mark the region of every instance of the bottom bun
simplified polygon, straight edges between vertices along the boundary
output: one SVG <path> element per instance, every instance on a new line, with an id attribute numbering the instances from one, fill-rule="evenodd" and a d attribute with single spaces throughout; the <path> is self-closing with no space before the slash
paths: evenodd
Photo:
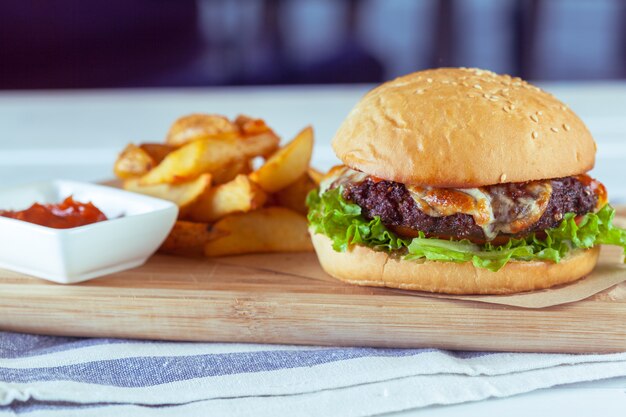
<path id="1" fill-rule="evenodd" d="M 453 294 L 506 294 L 543 289 L 577 280 L 590 273 L 596 264 L 599 254 L 599 246 L 586 250 L 575 250 L 559 263 L 536 261 L 512 261 L 496 272 L 476 267 L 470 262 L 459 263 L 422 260 L 404 260 L 384 252 L 374 250 L 363 246 L 353 245 L 345 252 L 338 252 L 333 249 L 331 240 L 323 234 L 317 234 L 310 230 L 312 241 L 323 269 L 332 276 L 348 283 L 359 285 L 396 288 L 400 289 Z"/>

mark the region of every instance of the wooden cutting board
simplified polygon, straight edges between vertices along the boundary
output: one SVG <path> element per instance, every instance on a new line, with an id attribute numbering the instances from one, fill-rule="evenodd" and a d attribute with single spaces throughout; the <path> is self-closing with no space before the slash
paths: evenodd
<path id="1" fill-rule="evenodd" d="M 143 267 L 76 285 L 58 285 L 0 269 L 0 329 L 56 335 L 89 336 L 175 340 L 401 347 L 433 347 L 472 350 L 536 351 L 549 352 L 609 352 L 626 350 L 626 282 L 580 302 L 536 310 L 465 301 L 409 296 L 383 289 L 351 286 L 330 278 L 321 271 L 314 254 L 305 253 L 217 259 L 188 259 L 162 255 L 155 256 Z M 276 264 L 281 264 L 281 273 L 269 270 Z M 307 271 L 306 278 L 298 271 Z"/>

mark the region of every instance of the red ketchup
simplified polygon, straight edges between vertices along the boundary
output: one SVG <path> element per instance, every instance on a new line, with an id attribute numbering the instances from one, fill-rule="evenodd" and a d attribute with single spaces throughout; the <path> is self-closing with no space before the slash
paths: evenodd
<path id="1" fill-rule="evenodd" d="M 16 219 L 48 227 L 59 229 L 67 229 L 86 225 L 107 220 L 106 215 L 90 202 L 84 203 L 75 201 L 71 195 L 62 202 L 58 204 L 45 204 L 35 203 L 27 209 L 19 211 L 4 211 L 0 210 L 0 216 Z"/>

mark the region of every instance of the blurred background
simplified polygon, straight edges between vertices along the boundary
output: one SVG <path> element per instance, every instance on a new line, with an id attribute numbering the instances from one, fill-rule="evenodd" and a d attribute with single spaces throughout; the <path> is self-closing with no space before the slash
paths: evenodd
<path id="1" fill-rule="evenodd" d="M 42 89 L 302 84 L 374 83 L 420 69 L 439 66 L 476 66 L 535 80 L 593 80 L 626 78 L 626 1 L 618 0 L 177 0 L 0 0 L 0 90 Z"/>
<path id="2" fill-rule="evenodd" d="M 475 66 L 529 78 L 561 99 L 581 116 L 598 142 L 598 161 L 593 173 L 610 188 L 613 201 L 626 201 L 626 184 L 623 180 L 626 147 L 626 0 L 0 0 L 0 185 L 31 182 L 53 177 L 82 180 L 110 180 L 113 161 L 128 143 L 161 142 L 174 119 L 193 112 L 217 113 L 233 117 L 241 113 L 263 118 L 287 141 L 308 123 L 316 127 L 315 166 L 324 170 L 337 163 L 329 142 L 345 116 L 365 92 L 382 81 L 420 69 L 443 66 Z"/>

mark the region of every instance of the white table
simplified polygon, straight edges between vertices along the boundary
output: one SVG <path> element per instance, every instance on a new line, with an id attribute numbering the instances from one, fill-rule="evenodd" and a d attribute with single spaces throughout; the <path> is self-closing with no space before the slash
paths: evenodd
<path id="1" fill-rule="evenodd" d="M 231 116 L 242 113 L 264 118 L 286 140 L 305 125 L 312 124 L 317 132 L 314 165 L 324 170 L 337 162 L 330 149 L 329 143 L 338 125 L 368 86 L 334 86 L 328 87 L 251 88 L 209 89 L 26 92 L 0 93 L 0 185 L 10 185 L 52 178 L 61 178 L 96 181 L 111 178 L 113 162 L 118 152 L 129 142 L 162 141 L 170 123 L 181 115 L 193 112 L 221 113 Z M 598 84 L 545 84 L 544 87 L 569 104 L 586 122 L 598 142 L 598 158 L 593 174 L 606 184 L 612 201 L 626 203 L 626 83 L 602 83 Z M 552 388 L 514 397 L 446 407 L 436 407 L 420 411 L 421 416 L 481 416 L 502 413 L 510 417 L 549 414 L 575 416 L 586 416 L 599 413 L 605 416 L 622 416 L 626 407 L 626 377 L 610 380 Z M 416 411 L 396 414 L 400 416 L 418 415 Z"/>

